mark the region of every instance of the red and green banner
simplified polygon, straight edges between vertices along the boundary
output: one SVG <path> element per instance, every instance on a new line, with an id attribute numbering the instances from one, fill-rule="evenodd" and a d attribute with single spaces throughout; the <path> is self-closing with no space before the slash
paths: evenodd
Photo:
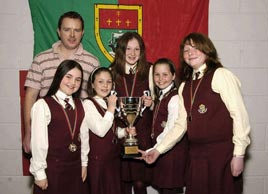
<path id="1" fill-rule="evenodd" d="M 108 65 L 113 61 L 115 46 L 116 48 L 116 41 L 124 32 L 129 31 L 135 31 L 142 35 L 142 5 L 125 5 L 103 4 L 95 4 L 94 13 L 94 32 L 97 44 L 104 55 L 109 61 Z"/>
<path id="2" fill-rule="evenodd" d="M 59 39 L 56 32 L 58 19 L 64 12 L 71 11 L 76 11 L 81 14 L 85 22 L 85 33 L 82 41 L 84 48 L 99 58 L 100 62 L 102 66 L 109 66 L 113 58 L 113 49 L 116 45 L 116 39 L 122 35 L 126 31 L 137 31 L 143 37 L 146 47 L 146 52 L 148 61 L 153 62 L 159 58 L 166 57 L 172 59 L 179 68 L 178 58 L 179 45 L 183 37 L 191 32 L 200 32 L 208 34 L 208 16 L 209 0 L 117 0 L 29 0 L 29 4 L 31 12 L 34 34 L 34 55 L 51 47 L 54 42 Z M 24 157 L 23 162 L 24 175 L 28 174 L 28 166 L 29 160 Z M 20 82 L 22 87 L 24 82 Z"/>
<path id="3" fill-rule="evenodd" d="M 116 0 L 33 0 L 29 0 L 34 31 L 34 55 L 51 47 L 54 42 L 59 39 L 56 32 L 58 19 L 63 13 L 71 10 L 79 12 L 85 20 L 85 33 L 82 41 L 85 49 L 99 58 L 102 66 L 109 66 L 112 59 L 109 55 L 103 52 L 110 52 L 109 47 L 110 41 L 121 33 L 127 30 L 137 30 L 142 36 L 146 45 L 147 57 L 150 62 L 154 62 L 161 57 L 167 57 L 171 59 L 179 66 L 178 61 L 179 44 L 182 38 L 190 32 L 199 32 L 208 33 L 208 16 L 209 0 Z"/>

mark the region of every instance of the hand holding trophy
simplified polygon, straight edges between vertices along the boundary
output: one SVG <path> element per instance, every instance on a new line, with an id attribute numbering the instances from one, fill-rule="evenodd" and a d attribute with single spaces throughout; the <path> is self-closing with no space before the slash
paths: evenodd
<path id="1" fill-rule="evenodd" d="M 142 116 L 142 113 L 146 107 L 143 105 L 141 97 L 120 97 L 118 98 L 119 102 L 119 106 L 117 109 L 118 113 L 118 117 L 127 125 L 129 129 L 133 128 L 134 125 L 138 118 Z M 141 155 L 138 151 L 138 140 L 132 133 L 128 133 L 126 137 L 125 138 L 123 145 L 123 152 L 122 157 L 125 158 L 131 158 L 138 157 Z"/>

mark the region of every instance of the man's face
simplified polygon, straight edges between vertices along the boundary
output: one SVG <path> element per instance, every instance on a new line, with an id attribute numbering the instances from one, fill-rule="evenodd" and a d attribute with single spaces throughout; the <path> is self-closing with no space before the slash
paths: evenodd
<path id="1" fill-rule="evenodd" d="M 59 36 L 62 42 L 63 47 L 68 50 L 72 50 L 76 49 L 79 45 L 83 36 L 84 32 L 82 28 L 82 24 L 80 20 L 78 19 L 68 18 L 64 18 L 61 25 L 60 29 L 57 30 Z"/>

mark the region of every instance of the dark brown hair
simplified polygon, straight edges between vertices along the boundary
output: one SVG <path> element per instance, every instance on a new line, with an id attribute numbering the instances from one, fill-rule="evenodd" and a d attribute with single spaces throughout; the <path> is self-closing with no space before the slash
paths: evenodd
<path id="1" fill-rule="evenodd" d="M 51 96 L 55 94 L 58 90 L 60 86 L 60 84 L 64 76 L 71 70 L 75 68 L 79 69 L 81 72 L 81 79 L 82 80 L 83 80 L 83 70 L 80 64 L 77 62 L 73 60 L 64 60 L 58 67 L 55 74 L 51 85 L 46 96 Z M 76 92 L 71 95 L 74 97 L 79 97 L 81 92 L 82 81 L 80 87 L 79 88 Z"/>
<path id="2" fill-rule="evenodd" d="M 173 76 L 175 75 L 175 79 L 173 80 L 174 86 L 173 88 L 178 88 L 179 86 L 178 78 L 177 78 L 175 65 L 174 65 L 173 61 L 167 58 L 161 58 L 157 60 L 153 65 L 153 74 L 154 76 L 155 68 L 158 64 L 159 65 L 163 64 L 168 66 L 170 71 Z M 154 91 L 157 97 L 158 98 L 159 98 L 158 94 L 160 89 L 154 84 Z"/>
<path id="3" fill-rule="evenodd" d="M 88 93 L 89 97 L 92 97 L 96 95 L 96 93 L 94 89 L 92 88 L 92 84 L 93 84 L 96 78 L 96 76 L 103 72 L 105 72 L 109 73 L 112 79 L 113 85 L 114 83 L 113 77 L 111 72 L 108 68 L 104 67 L 99 67 L 97 68 L 92 71 L 88 80 Z"/>
<path id="4" fill-rule="evenodd" d="M 81 15 L 78 13 L 74 11 L 70 11 L 68 12 L 67 12 L 60 16 L 58 23 L 58 29 L 61 29 L 62 22 L 64 18 L 79 19 L 81 21 L 82 29 L 83 31 L 84 29 L 84 21 Z"/>

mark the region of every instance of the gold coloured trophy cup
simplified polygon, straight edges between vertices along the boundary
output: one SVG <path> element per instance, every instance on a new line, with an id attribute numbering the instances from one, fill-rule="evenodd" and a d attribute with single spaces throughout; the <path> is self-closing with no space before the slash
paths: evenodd
<path id="1" fill-rule="evenodd" d="M 129 127 L 133 127 L 135 123 L 137 120 L 137 118 L 142 116 L 142 113 L 146 107 L 144 107 L 142 101 L 141 97 L 119 97 L 119 108 L 117 108 L 118 113 L 118 117 Z M 137 157 L 141 155 L 138 151 L 138 139 L 133 136 L 134 135 L 129 134 L 125 137 L 124 141 L 122 158 L 132 158 Z"/>

